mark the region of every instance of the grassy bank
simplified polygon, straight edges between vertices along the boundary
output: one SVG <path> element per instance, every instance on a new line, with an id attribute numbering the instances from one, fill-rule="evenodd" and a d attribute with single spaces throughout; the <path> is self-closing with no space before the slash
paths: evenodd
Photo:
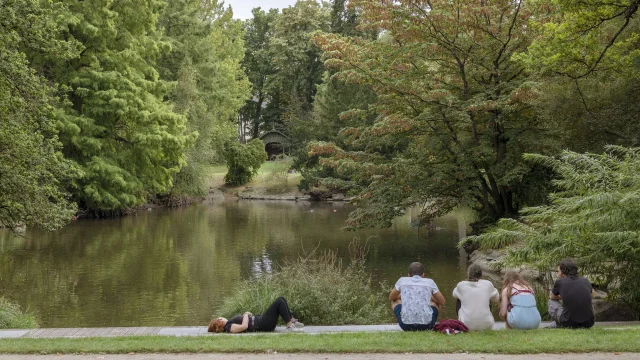
<path id="1" fill-rule="evenodd" d="M 283 192 L 296 191 L 301 178 L 300 173 L 290 174 L 286 174 L 286 187 L 282 183 L 284 180 L 286 169 L 290 166 L 290 161 L 266 161 L 260 168 L 257 174 L 252 181 L 245 185 L 235 188 L 229 188 L 239 190 L 243 189 L 247 186 L 258 189 L 273 189 L 278 189 Z M 226 165 L 210 166 L 207 170 L 208 182 L 209 187 L 218 188 L 224 186 L 224 177 L 227 172 Z"/>
<path id="2" fill-rule="evenodd" d="M 66 353 L 156 353 L 253 352 L 257 353 L 277 351 L 282 352 L 345 353 L 450 353 L 463 352 L 517 354 L 552 353 L 613 352 L 640 352 L 640 328 L 628 328 L 621 330 L 609 330 L 601 328 L 586 330 L 489 331 L 450 336 L 432 332 L 420 333 L 406 333 L 396 332 L 374 333 L 309 334 L 224 335 L 197 337 L 142 337 L 63 339 L 10 339 L 0 340 L 0 353 L 41 354 Z"/>

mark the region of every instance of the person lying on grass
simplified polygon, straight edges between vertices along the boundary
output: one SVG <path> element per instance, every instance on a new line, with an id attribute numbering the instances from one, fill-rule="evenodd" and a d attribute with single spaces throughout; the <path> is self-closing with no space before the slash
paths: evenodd
<path id="1" fill-rule="evenodd" d="M 208 332 L 214 332 L 218 333 L 223 332 L 231 333 L 254 332 L 269 332 L 275 330 L 278 320 L 280 316 L 286 324 L 287 331 L 295 331 L 305 326 L 292 317 L 287 301 L 284 297 L 278 297 L 268 308 L 262 315 L 253 315 L 249 312 L 246 312 L 242 315 L 237 315 L 229 319 L 223 317 L 219 317 L 212 320 L 208 327 Z"/>

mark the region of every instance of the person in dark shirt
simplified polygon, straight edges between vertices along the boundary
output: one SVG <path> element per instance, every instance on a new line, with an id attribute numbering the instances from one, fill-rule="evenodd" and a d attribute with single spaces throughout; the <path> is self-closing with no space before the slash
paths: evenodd
<path id="1" fill-rule="evenodd" d="M 229 319 L 223 317 L 219 317 L 211 321 L 208 328 L 208 332 L 223 332 L 231 333 L 254 332 L 266 332 L 273 331 L 276 327 L 279 317 L 281 317 L 287 325 L 287 330 L 296 330 L 305 326 L 292 317 L 287 301 L 284 297 L 279 297 L 274 301 L 262 315 L 257 315 L 253 316 L 250 312 L 246 312 L 242 315 L 237 315 Z"/>
<path id="2" fill-rule="evenodd" d="M 558 273 L 559 277 L 554 284 L 554 286 L 549 296 L 549 314 L 554 321 L 557 327 L 578 328 L 591 328 L 594 324 L 594 316 L 592 304 L 592 293 L 593 289 L 591 283 L 585 278 L 578 276 L 578 270 L 576 264 L 570 260 L 563 260 L 558 267 Z"/>

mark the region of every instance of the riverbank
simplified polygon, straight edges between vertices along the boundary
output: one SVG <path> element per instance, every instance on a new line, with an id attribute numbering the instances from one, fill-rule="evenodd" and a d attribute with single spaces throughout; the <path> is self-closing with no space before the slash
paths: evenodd
<path id="1" fill-rule="evenodd" d="M 272 334 L 238 335 L 224 334 L 181 337 L 169 336 L 142 336 L 107 338 L 75 338 L 33 339 L 24 338 L 0 340 L 0 353 L 23 354 L 72 354 L 83 353 L 106 354 L 154 353 L 343 353 L 467 353 L 520 354 L 605 352 L 640 352 L 640 326 L 626 327 L 600 327 L 587 330 L 543 329 L 528 331 L 485 331 L 449 336 L 434 332 L 382 332 L 318 334 Z"/>
<path id="2" fill-rule="evenodd" d="M 270 200 L 293 201 L 350 201 L 342 194 L 334 194 L 322 188 L 308 192 L 299 191 L 298 186 L 302 178 L 301 174 L 296 172 L 289 172 L 290 162 L 286 161 L 268 161 L 263 164 L 252 181 L 247 184 L 235 187 L 231 187 L 224 184 L 224 179 L 227 169 L 224 165 L 210 167 L 208 173 L 208 185 L 210 190 L 210 194 L 220 193 L 226 198 L 234 198 L 246 200 Z"/>

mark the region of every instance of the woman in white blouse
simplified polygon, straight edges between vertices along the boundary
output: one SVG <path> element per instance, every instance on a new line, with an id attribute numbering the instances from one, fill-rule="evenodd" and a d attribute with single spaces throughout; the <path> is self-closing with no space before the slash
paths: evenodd
<path id="1" fill-rule="evenodd" d="M 459 282 L 453 292 L 453 296 L 461 302 L 461 306 L 458 312 L 458 320 L 462 322 L 467 326 L 469 330 L 483 330 L 492 329 L 494 323 L 494 319 L 490 309 L 490 301 L 499 301 L 499 292 L 490 281 L 481 279 L 482 275 L 482 269 L 477 264 L 473 264 L 468 268 L 467 275 L 467 280 Z"/>

